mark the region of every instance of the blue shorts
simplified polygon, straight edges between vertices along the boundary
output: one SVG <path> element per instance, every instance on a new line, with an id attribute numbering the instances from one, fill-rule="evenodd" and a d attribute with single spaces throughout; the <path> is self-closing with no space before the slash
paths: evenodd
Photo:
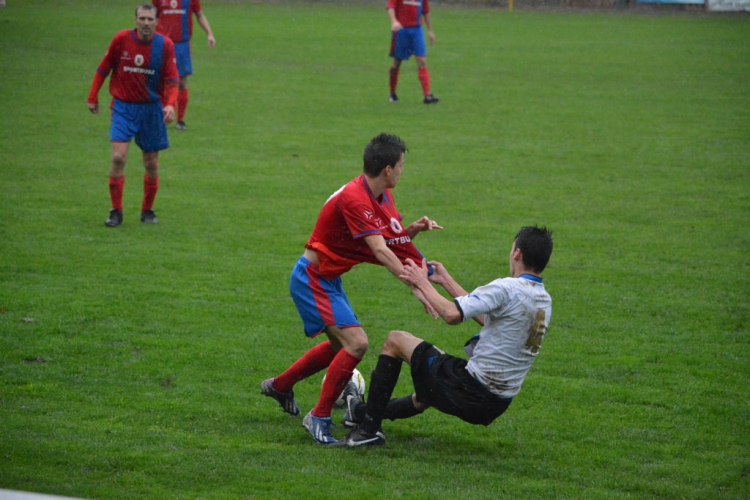
<path id="1" fill-rule="evenodd" d="M 361 327 L 342 287 L 342 281 L 340 277 L 333 280 L 326 280 L 320 277 L 319 267 L 301 256 L 293 269 L 290 279 L 290 292 L 304 325 L 304 331 L 307 336 L 312 338 L 323 332 L 326 326 L 333 325 L 341 329 L 349 327 Z"/>
<path id="2" fill-rule="evenodd" d="M 111 111 L 111 115 L 110 142 L 130 142 L 134 137 L 136 143 L 144 153 L 154 152 L 167 149 L 169 145 L 161 102 L 141 104 L 131 104 L 115 99 Z"/>
<path id="3" fill-rule="evenodd" d="M 182 77 L 192 75 L 193 71 L 192 66 L 190 46 L 190 41 L 186 42 L 174 43 L 177 69 L 179 76 Z"/>
<path id="4" fill-rule="evenodd" d="M 408 60 L 412 54 L 418 57 L 426 57 L 427 53 L 422 26 L 408 28 L 403 28 L 397 32 L 392 32 L 392 37 L 390 57 L 401 60 Z"/>

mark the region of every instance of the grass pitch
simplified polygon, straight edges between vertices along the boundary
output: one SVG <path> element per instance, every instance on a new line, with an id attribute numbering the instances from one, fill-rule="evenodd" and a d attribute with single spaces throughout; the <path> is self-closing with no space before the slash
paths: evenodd
<path id="1" fill-rule="evenodd" d="M 146 228 L 137 221 L 143 182 L 139 151 L 132 145 L 125 189 L 125 225 L 107 230 L 108 116 L 90 116 L 84 104 L 95 68 L 115 31 L 133 26 L 131 2 L 9 0 L 0 21 L 0 488 L 91 498 L 581 498 L 585 499 L 716 498 L 738 499 L 750 497 L 748 277 L 749 266 L 750 49 L 746 17 L 715 15 L 631 15 L 525 12 L 433 6 L 437 43 L 427 57 L 438 106 L 423 106 L 413 60 L 403 65 L 397 106 L 387 103 L 388 25 L 383 6 L 203 1 L 219 44 L 209 52 L 199 27 L 193 45 L 194 68 L 186 134 L 169 129 L 172 147 L 161 155 L 161 188 L 155 206 L 160 224 Z M 556 232 L 556 249 L 544 279 L 555 303 L 550 333 L 520 395 L 505 415 L 489 428 L 476 428 L 435 412 L 386 425 L 387 447 L 370 450 L 334 450 L 317 447 L 295 419 L 258 394 L 260 381 L 279 372 L 309 347 L 287 291 L 288 275 L 326 198 L 360 171 L 362 147 L 380 131 L 396 132 L 409 144 L 406 170 L 394 194 L 407 223 L 427 213 L 446 227 L 442 234 L 422 234 L 415 243 L 427 256 L 442 261 L 468 289 L 507 274 L 507 249 L 521 224 L 544 223 Z M 345 276 L 345 288 L 371 339 L 371 351 L 359 367 L 368 378 L 388 330 L 406 329 L 455 354 L 477 329 L 471 324 L 451 328 L 427 319 L 409 293 L 381 268 L 361 266 Z M 303 412 L 315 403 L 322 373 L 295 388 Z M 402 377 L 398 393 L 410 391 L 408 377 Z"/>

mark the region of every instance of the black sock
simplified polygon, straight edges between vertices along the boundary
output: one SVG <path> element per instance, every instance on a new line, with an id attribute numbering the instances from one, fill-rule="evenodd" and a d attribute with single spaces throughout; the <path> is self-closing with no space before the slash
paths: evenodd
<path id="1" fill-rule="evenodd" d="M 412 395 L 410 395 L 399 398 L 390 399 L 383 417 L 390 420 L 405 419 L 423 413 L 415 407 L 413 402 Z"/>
<path id="2" fill-rule="evenodd" d="M 361 427 L 365 432 L 374 433 L 379 430 L 387 407 L 392 394 L 399 377 L 402 363 L 400 359 L 382 354 L 378 357 L 378 362 L 374 371 L 372 372 L 368 394 L 367 411 L 362 423 Z"/>

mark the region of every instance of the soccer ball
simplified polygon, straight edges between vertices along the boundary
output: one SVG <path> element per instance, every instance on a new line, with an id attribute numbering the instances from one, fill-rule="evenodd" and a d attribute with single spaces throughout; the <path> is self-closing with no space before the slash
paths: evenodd
<path id="1" fill-rule="evenodd" d="M 366 387 L 365 380 L 362 374 L 355 368 L 352 374 L 351 381 L 356 385 L 357 389 L 357 395 L 360 400 L 364 400 Z M 346 403 L 344 399 L 344 391 L 339 396 L 335 402 L 334 406 L 337 408 L 344 408 Z M 324 375 L 321 385 L 321 387 L 325 380 L 325 376 Z"/>

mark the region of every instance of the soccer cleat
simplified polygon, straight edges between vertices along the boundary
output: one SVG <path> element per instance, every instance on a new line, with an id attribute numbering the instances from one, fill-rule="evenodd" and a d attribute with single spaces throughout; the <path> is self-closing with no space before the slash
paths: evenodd
<path id="1" fill-rule="evenodd" d="M 105 226 L 110 227 L 116 227 L 122 224 L 123 219 L 123 215 L 121 211 L 114 209 L 110 210 L 108 219 L 105 222 Z"/>
<path id="2" fill-rule="evenodd" d="M 146 210 L 141 212 L 141 214 L 140 218 L 141 222 L 148 224 L 157 224 L 158 222 L 154 213 L 153 210 Z"/>
<path id="3" fill-rule="evenodd" d="M 439 99 L 432 94 L 428 94 L 428 95 L 424 97 L 423 103 L 426 104 L 434 104 L 440 101 L 439 100 Z"/>
<path id="4" fill-rule="evenodd" d="M 357 418 L 355 412 L 356 408 L 361 402 L 358 396 L 350 394 L 345 398 L 346 404 L 346 410 L 344 416 L 342 420 L 342 425 L 347 428 L 353 429 L 357 427 L 361 424 L 361 420 Z"/>
<path id="5" fill-rule="evenodd" d="M 186 123 L 183 121 L 177 121 L 175 127 L 178 130 L 186 130 L 187 128 Z"/>
<path id="6" fill-rule="evenodd" d="M 384 445 L 386 439 L 384 434 L 381 429 L 372 435 L 360 427 L 349 432 L 345 438 L 337 442 L 335 446 L 339 447 L 374 446 L 380 446 Z"/>
<path id="7" fill-rule="evenodd" d="M 261 383 L 261 394 L 275 399 L 282 408 L 284 412 L 291 414 L 290 415 L 295 416 L 299 414 L 300 410 L 294 399 L 294 392 L 292 391 L 288 393 L 282 393 L 274 389 L 273 386 L 274 379 L 272 378 L 266 380 Z"/>
<path id="8" fill-rule="evenodd" d="M 317 443 L 326 445 L 335 444 L 338 442 L 333 436 L 331 431 L 333 424 L 330 417 L 316 417 L 312 415 L 312 409 L 303 419 L 302 426 L 306 428 L 311 434 Z"/>
<path id="9" fill-rule="evenodd" d="M 391 93 L 389 96 L 389 102 L 394 103 L 400 102 L 399 101 L 399 100 L 396 94 L 397 93 Z"/>

